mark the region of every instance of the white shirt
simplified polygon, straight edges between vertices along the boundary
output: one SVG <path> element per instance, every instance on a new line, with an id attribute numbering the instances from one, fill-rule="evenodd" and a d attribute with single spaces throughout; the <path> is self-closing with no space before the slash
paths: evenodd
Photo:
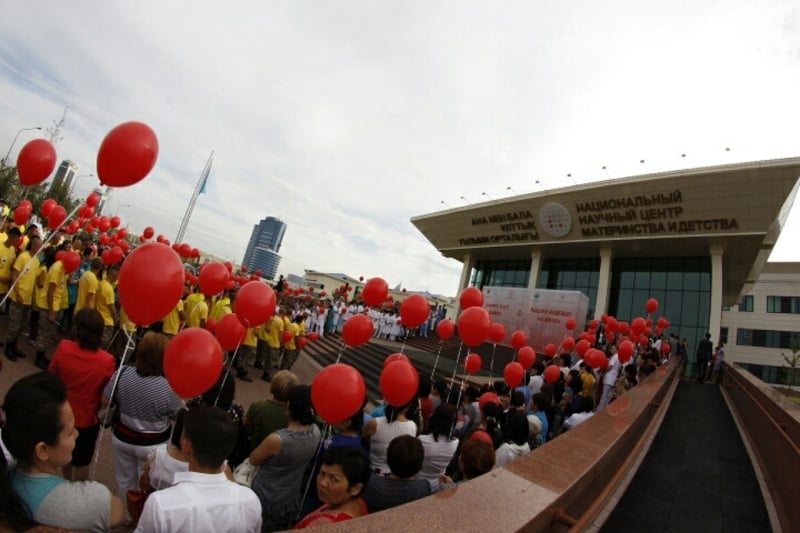
<path id="1" fill-rule="evenodd" d="M 584 422 L 593 416 L 594 412 L 582 412 L 578 413 L 575 413 L 568 417 L 564 423 L 564 426 L 568 429 L 572 429 Z"/>
<path id="2" fill-rule="evenodd" d="M 531 391 L 531 396 L 540 392 L 543 384 L 543 377 L 540 375 L 535 375 L 530 378 L 528 386 Z"/>
<path id="3" fill-rule="evenodd" d="M 174 477 L 175 484 L 171 487 L 151 494 L 146 501 L 136 532 L 234 533 L 243 532 L 260 533 L 262 524 L 262 513 L 260 501 L 252 490 L 228 480 L 225 474 L 205 474 L 194 472 L 177 472 Z"/>
<path id="4" fill-rule="evenodd" d="M 617 354 L 614 354 L 609 361 L 608 367 L 603 377 L 603 384 L 614 386 L 618 377 L 621 365 Z"/>
<path id="5" fill-rule="evenodd" d="M 530 448 L 527 442 L 522 445 L 518 445 L 513 442 L 506 442 L 497 449 L 495 453 L 495 468 L 500 468 L 527 453 L 530 452 Z"/>

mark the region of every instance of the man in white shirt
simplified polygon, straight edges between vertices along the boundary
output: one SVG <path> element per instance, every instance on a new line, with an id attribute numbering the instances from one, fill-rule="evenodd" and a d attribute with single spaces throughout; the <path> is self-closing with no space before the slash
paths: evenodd
<path id="1" fill-rule="evenodd" d="M 621 364 L 617 352 L 617 346 L 613 345 L 611 348 L 612 355 L 610 359 L 606 370 L 603 375 L 603 387 L 601 397 L 596 410 L 599 411 L 605 408 L 611 400 L 616 382 L 622 365 Z"/>
<path id="2" fill-rule="evenodd" d="M 202 406 L 193 408 L 185 414 L 181 449 L 189 458 L 189 471 L 175 474 L 173 487 L 151 493 L 146 502 L 136 532 L 196 532 L 200 533 L 235 532 L 260 532 L 262 523 L 262 511 L 259 499 L 251 489 L 232 482 L 220 471 L 225 460 L 235 445 L 238 433 L 236 426 L 227 413 L 220 408 Z"/>

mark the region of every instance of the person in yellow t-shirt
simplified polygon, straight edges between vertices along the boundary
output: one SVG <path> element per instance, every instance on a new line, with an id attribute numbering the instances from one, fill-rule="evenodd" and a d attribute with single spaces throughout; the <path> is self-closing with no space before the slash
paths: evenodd
<path id="1" fill-rule="evenodd" d="M 115 295 L 113 286 L 117 281 L 119 273 L 119 265 L 112 265 L 107 269 L 105 277 L 99 284 L 95 305 L 95 307 L 102 317 L 104 324 L 104 328 L 101 343 L 103 349 L 109 349 L 114 333 L 115 325 L 118 321 L 118 316 L 115 305 Z"/>
<path id="2" fill-rule="evenodd" d="M 239 347 L 237 355 L 237 377 L 242 380 L 248 382 L 253 381 L 249 374 L 249 370 L 254 363 L 257 340 L 255 328 L 247 328 L 246 336 L 241 346 Z"/>
<path id="3" fill-rule="evenodd" d="M 184 302 L 180 299 L 173 310 L 164 317 L 162 327 L 162 333 L 171 338 L 180 331 L 181 323 L 186 320 L 186 315 L 184 311 Z"/>
<path id="4" fill-rule="evenodd" d="M 50 362 L 45 356 L 45 351 L 58 342 L 58 336 L 56 316 L 60 309 L 61 296 L 66 292 L 66 285 L 67 275 L 62 262 L 55 260 L 55 249 L 49 247 L 45 254 L 45 266 L 49 265 L 45 282 L 46 298 L 44 308 L 40 307 L 39 331 L 36 340 L 32 343 L 36 351 L 36 359 L 34 363 L 39 368 L 46 369 Z M 37 307 L 41 303 L 37 301 Z"/>
<path id="5" fill-rule="evenodd" d="M 281 336 L 284 329 L 284 323 L 281 317 L 277 313 L 258 328 L 258 344 L 257 363 L 261 362 L 263 369 L 262 380 L 269 382 L 271 381 L 271 374 L 276 373 L 279 369 L 279 363 L 281 352 Z"/>
<path id="6" fill-rule="evenodd" d="M 92 309 L 96 308 L 95 301 L 99 285 L 98 276 L 102 270 L 103 266 L 103 262 L 99 257 L 95 257 L 90 262 L 90 269 L 83 273 L 78 282 L 78 292 L 74 312 L 75 313 L 85 308 Z"/>
<path id="7" fill-rule="evenodd" d="M 0 300 L 8 293 L 12 280 L 12 269 L 17 255 L 17 251 L 16 247 L 21 237 L 21 233 L 18 228 L 12 227 L 7 230 L 6 234 L 7 238 L 0 246 Z"/>
<path id="8" fill-rule="evenodd" d="M 214 299 L 210 310 L 209 311 L 209 318 L 218 321 L 226 315 L 231 313 L 231 301 L 226 291 Z"/>
<path id="9" fill-rule="evenodd" d="M 186 327 L 205 327 L 205 324 L 209 316 L 209 308 L 204 296 L 201 294 L 194 294 L 187 297 L 185 304 L 186 320 Z"/>
<path id="10" fill-rule="evenodd" d="M 39 270 L 39 262 L 37 255 L 42 243 L 41 237 L 33 236 L 29 240 L 27 250 L 21 253 L 16 259 L 12 269 L 12 282 L 15 286 L 10 295 L 9 320 L 5 353 L 6 357 L 10 360 L 15 361 L 20 357 L 25 357 L 25 354 L 18 350 L 16 344 L 23 326 L 28 320 L 33 301 L 37 275 Z"/>
<path id="11" fill-rule="evenodd" d="M 290 321 L 286 326 L 285 331 L 289 331 L 293 334 L 290 341 L 284 343 L 284 356 L 281 365 L 281 369 L 286 370 L 290 370 L 293 365 L 296 361 L 299 355 L 299 350 L 297 349 L 296 340 L 300 333 L 300 328 L 299 323 L 302 322 L 302 317 L 298 316 L 294 321 Z"/>

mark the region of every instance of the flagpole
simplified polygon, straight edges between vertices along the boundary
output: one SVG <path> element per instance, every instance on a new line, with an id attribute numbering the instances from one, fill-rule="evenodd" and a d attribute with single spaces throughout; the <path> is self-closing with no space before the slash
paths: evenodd
<path id="1" fill-rule="evenodd" d="M 212 151 L 199 178 L 189 203 L 185 212 L 179 229 L 174 242 L 178 243 L 182 243 L 194 208 L 200 194 L 205 192 L 206 183 L 212 167 L 214 152 Z"/>

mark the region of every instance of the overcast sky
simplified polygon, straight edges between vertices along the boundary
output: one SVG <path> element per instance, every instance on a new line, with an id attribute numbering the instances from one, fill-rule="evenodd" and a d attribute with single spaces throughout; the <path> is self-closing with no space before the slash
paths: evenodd
<path id="1" fill-rule="evenodd" d="M 5 4 L 0 22 L 0 138 L 3 154 L 19 128 L 51 125 L 69 107 L 57 157 L 77 162 L 80 174 L 95 173 L 96 152 L 105 133 L 121 122 L 137 120 L 150 124 L 160 139 L 160 158 L 151 176 L 134 186 L 114 191 L 107 213 L 116 211 L 136 232 L 149 225 L 173 240 L 198 177 L 212 149 L 216 158 L 206 194 L 200 197 L 185 239 L 192 245 L 237 262 L 242 259 L 253 225 L 267 215 L 287 221 L 280 272 L 302 274 L 304 269 L 383 277 L 392 285 L 453 295 L 462 264 L 442 258 L 408 221 L 410 217 L 470 202 L 544 189 L 580 183 L 665 170 L 799 155 L 800 93 L 800 5 L 797 1 L 503 2 L 322 1 L 48 2 L 32 0 Z M 800 236 L 800 209 L 796 208 L 772 260 L 800 260 L 790 241 Z M 99 182 L 84 176 L 75 188 L 82 196 Z M 24 131 L 11 156 L 33 135 Z"/>

